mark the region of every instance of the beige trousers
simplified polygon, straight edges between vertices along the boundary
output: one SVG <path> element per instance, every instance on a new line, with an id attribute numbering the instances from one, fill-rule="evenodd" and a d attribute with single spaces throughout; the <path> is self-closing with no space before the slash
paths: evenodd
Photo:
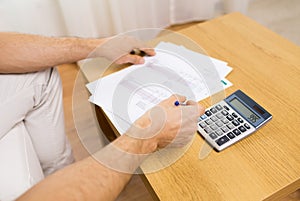
<path id="1" fill-rule="evenodd" d="M 49 68 L 47 70 L 33 73 L 19 74 L 0 74 L 0 141 L 5 135 L 9 135 L 11 129 L 18 125 L 20 122 L 25 126 L 26 130 L 30 137 L 35 151 L 41 164 L 44 174 L 48 175 L 74 161 L 70 145 L 65 135 L 62 96 L 62 87 L 59 74 L 55 68 Z"/>

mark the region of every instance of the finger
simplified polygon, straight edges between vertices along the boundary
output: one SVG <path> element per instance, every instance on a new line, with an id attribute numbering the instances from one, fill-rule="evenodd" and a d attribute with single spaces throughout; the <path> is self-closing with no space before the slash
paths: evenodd
<path id="1" fill-rule="evenodd" d="M 171 107 L 175 106 L 175 102 L 184 102 L 186 99 L 186 97 L 181 95 L 175 94 L 171 95 L 169 98 L 162 100 L 159 104 L 159 105 L 167 107 Z"/>
<path id="2" fill-rule="evenodd" d="M 147 55 L 150 56 L 154 56 L 155 54 L 155 50 L 144 43 L 144 41 L 142 41 L 134 37 L 130 36 L 123 36 L 122 39 L 123 41 L 127 41 L 129 45 L 130 43 L 132 48 L 133 47 L 131 51 L 134 49 L 136 49 L 142 51 Z"/>
<path id="3" fill-rule="evenodd" d="M 203 107 L 200 103 L 190 100 L 186 102 L 186 106 L 192 106 L 192 110 L 196 112 L 197 113 L 193 113 L 196 114 L 198 117 L 204 114 L 205 110 L 204 105 Z"/>
<path id="4" fill-rule="evenodd" d="M 172 99 L 176 101 L 176 100 L 180 102 L 181 103 L 186 101 L 186 96 L 181 95 L 177 94 L 173 94 L 171 97 Z"/>
<path id="5" fill-rule="evenodd" d="M 175 101 L 184 102 L 186 99 L 186 97 L 178 94 L 172 94 L 170 97 L 162 101 L 163 102 L 167 102 L 169 105 L 169 103 L 173 103 L 173 105 Z"/>
<path id="6" fill-rule="evenodd" d="M 144 58 L 137 55 L 133 55 L 127 54 L 129 55 L 125 55 L 118 59 L 115 63 L 120 64 L 130 63 L 135 64 L 143 64 L 145 62 Z"/>
<path id="7" fill-rule="evenodd" d="M 170 106 L 177 106 L 181 103 L 185 102 L 186 101 L 186 97 L 178 94 L 174 94 L 172 95 L 167 99 L 166 99 L 161 103 L 166 104 Z"/>
<path id="8" fill-rule="evenodd" d="M 197 106 L 198 110 L 199 117 L 200 116 L 202 116 L 205 112 L 205 107 L 199 103 L 197 104 L 198 108 Z"/>
<path id="9" fill-rule="evenodd" d="M 154 56 L 156 53 L 154 49 L 152 48 L 140 48 L 140 50 L 144 52 L 149 56 Z"/>
<path id="10" fill-rule="evenodd" d="M 197 102 L 190 100 L 189 99 L 186 103 L 186 105 L 197 105 Z"/>

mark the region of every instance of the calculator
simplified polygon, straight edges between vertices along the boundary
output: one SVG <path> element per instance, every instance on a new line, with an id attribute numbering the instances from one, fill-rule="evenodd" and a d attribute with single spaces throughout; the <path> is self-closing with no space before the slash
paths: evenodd
<path id="1" fill-rule="evenodd" d="M 230 146 L 253 133 L 254 132 L 267 122 L 272 119 L 272 115 L 268 112 L 261 106 L 243 92 L 240 90 L 238 90 L 223 100 L 205 110 L 205 114 L 199 117 L 198 124 L 198 131 L 204 138 L 215 150 L 220 151 Z"/>

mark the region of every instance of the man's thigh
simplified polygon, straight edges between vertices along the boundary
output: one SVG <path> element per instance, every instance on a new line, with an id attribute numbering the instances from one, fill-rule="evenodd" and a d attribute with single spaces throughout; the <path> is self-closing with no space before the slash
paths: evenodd
<path id="1" fill-rule="evenodd" d="M 45 86 L 49 80 L 49 75 L 53 72 L 49 69 L 41 72 L 34 73 L 18 74 L 0 74 L 0 107 L 1 111 L 0 116 L 0 120 L 1 124 L 0 129 L 0 138 L 2 137 L 12 128 L 19 122 L 24 120 L 29 111 L 30 111 L 39 103 L 38 97 L 40 97 L 40 94 L 35 94 L 38 92 L 38 88 Z"/>
<path id="2" fill-rule="evenodd" d="M 6 112 L 0 116 L 0 121 L 4 122 L 4 126 L 0 125 L 0 138 L 16 124 L 21 121 L 23 121 L 29 134 L 42 166 L 47 175 L 74 161 L 71 150 L 65 135 L 62 99 L 62 90 L 61 81 L 58 72 L 54 67 L 41 72 L 22 74 L 12 74 L 0 75 L 0 105 Z"/>

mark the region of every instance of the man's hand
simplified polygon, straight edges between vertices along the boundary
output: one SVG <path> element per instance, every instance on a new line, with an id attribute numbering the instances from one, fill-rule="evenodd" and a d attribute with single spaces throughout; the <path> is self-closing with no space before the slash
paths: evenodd
<path id="1" fill-rule="evenodd" d="M 185 102 L 186 100 L 185 96 L 176 95 L 172 95 L 171 97 L 163 101 L 153 108 L 151 109 L 135 122 L 133 126 L 125 133 L 131 137 L 143 140 L 146 144 L 150 150 L 148 151 L 154 151 L 159 148 L 162 148 L 168 145 L 177 147 L 186 145 L 193 137 L 197 129 L 197 121 L 199 117 L 204 113 L 204 107 L 197 103 L 193 101 L 187 101 L 185 105 L 175 106 L 174 102 L 177 100 L 180 102 Z M 143 151 L 147 152 L 147 146 Z"/>
<path id="2" fill-rule="evenodd" d="M 99 55 L 104 57 L 110 60 L 115 62 L 117 64 L 126 64 L 124 63 L 140 64 L 144 63 L 144 58 L 140 55 L 134 54 L 130 54 L 131 50 L 137 49 L 144 52 L 147 56 L 152 56 L 156 55 L 154 49 L 149 47 L 141 41 L 133 37 L 122 35 L 124 36 L 117 36 L 104 39 L 101 44 L 97 47 L 95 51 L 95 55 Z"/>

